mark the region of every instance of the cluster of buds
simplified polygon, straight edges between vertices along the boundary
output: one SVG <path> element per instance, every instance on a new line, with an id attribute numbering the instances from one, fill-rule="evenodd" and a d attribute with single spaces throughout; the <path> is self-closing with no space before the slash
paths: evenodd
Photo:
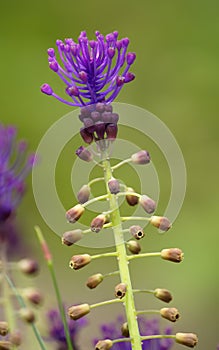
<path id="1" fill-rule="evenodd" d="M 118 128 L 117 125 L 119 118 L 118 113 L 113 113 L 113 109 L 112 105 L 99 102 L 99 103 L 81 108 L 79 118 L 83 122 L 83 126 L 80 131 L 81 136 L 86 143 L 88 144 L 92 143 L 93 139 L 95 141 L 103 140 L 101 139 L 115 140 L 117 133 Z"/>

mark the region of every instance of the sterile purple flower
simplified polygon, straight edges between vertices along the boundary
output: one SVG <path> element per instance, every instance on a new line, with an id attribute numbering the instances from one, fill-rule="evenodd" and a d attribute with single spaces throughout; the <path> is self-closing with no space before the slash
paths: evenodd
<path id="1" fill-rule="evenodd" d="M 61 78 L 65 85 L 65 92 L 71 101 L 66 100 L 54 93 L 49 84 L 42 84 L 41 91 L 46 94 L 54 97 L 60 101 L 71 106 L 81 107 L 85 105 L 95 104 L 101 102 L 111 103 L 116 97 L 124 85 L 132 81 L 135 77 L 133 73 L 129 72 L 130 67 L 134 63 L 136 56 L 134 52 L 128 52 L 129 38 L 124 38 L 119 40 L 117 30 L 109 34 L 104 37 L 99 31 L 95 31 L 96 40 L 89 40 L 85 31 L 82 31 L 77 42 L 70 38 L 63 40 L 65 41 L 57 40 L 56 43 L 60 58 L 59 64 L 54 48 L 48 48 L 48 59 L 50 69 L 56 73 Z"/>

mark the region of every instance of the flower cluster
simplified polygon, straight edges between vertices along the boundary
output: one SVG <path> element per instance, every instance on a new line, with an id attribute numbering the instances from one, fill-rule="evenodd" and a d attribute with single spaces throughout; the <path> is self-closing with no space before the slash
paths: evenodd
<path id="1" fill-rule="evenodd" d="M 96 40 L 88 40 L 85 30 L 80 34 L 77 44 L 73 39 L 67 38 L 63 43 L 60 39 L 56 41 L 61 62 L 61 66 L 58 62 L 53 48 L 48 49 L 48 59 L 50 69 L 57 73 L 66 86 L 66 94 L 71 98 L 71 102 L 62 98 L 53 92 L 52 88 L 47 84 L 42 84 L 41 91 L 47 95 L 51 95 L 62 102 L 72 106 L 76 106 L 80 107 L 89 104 L 95 104 L 98 102 L 104 102 L 109 103 L 113 101 L 119 93 L 124 84 L 131 82 L 135 77 L 133 73 L 128 71 L 135 60 L 135 53 L 128 52 L 129 38 L 118 40 L 118 32 L 109 33 L 105 38 L 100 32 L 96 31 Z"/>

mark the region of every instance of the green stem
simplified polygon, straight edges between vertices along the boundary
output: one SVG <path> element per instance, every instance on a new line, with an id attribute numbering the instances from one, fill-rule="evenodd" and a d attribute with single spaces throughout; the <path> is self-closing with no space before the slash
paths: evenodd
<path id="1" fill-rule="evenodd" d="M 99 178 L 96 178 L 91 180 L 88 184 L 89 187 L 95 183 L 101 181 L 105 180 L 104 179 L 103 177 Z"/>
<path id="2" fill-rule="evenodd" d="M 140 310 L 136 312 L 136 315 L 147 314 L 160 314 L 160 311 L 155 309 L 150 309 L 146 310 Z"/>
<path id="3" fill-rule="evenodd" d="M 121 221 L 123 222 L 128 221 L 137 221 L 135 220 L 142 221 L 149 221 L 152 219 L 148 217 L 137 217 L 133 216 L 131 217 L 121 217 Z"/>
<path id="4" fill-rule="evenodd" d="M 117 169 L 123 165 L 130 162 L 132 159 L 130 158 L 125 160 L 124 160 L 112 167 L 111 169 L 113 172 L 116 168 Z"/>
<path id="5" fill-rule="evenodd" d="M 73 346 L 72 344 L 68 326 L 66 318 L 65 311 L 62 300 L 59 288 L 57 281 L 54 267 L 52 257 L 44 237 L 39 227 L 36 226 L 35 229 L 36 232 L 41 245 L 44 252 L 45 257 L 52 280 L 57 300 L 58 304 L 59 310 L 63 324 L 68 350 L 73 350 Z"/>
<path id="6" fill-rule="evenodd" d="M 113 300 L 109 300 L 97 303 L 90 305 L 90 309 L 91 309 L 101 306 L 108 305 L 116 303 L 120 303 L 124 301 L 120 299 L 111 299 Z"/>
<path id="7" fill-rule="evenodd" d="M 106 199 L 108 198 L 108 194 L 106 194 L 93 198 L 85 203 L 81 205 L 84 207 L 84 208 L 93 203 L 97 202 L 98 201 L 102 201 L 100 200 Z"/>
<path id="8" fill-rule="evenodd" d="M 127 260 L 130 260 L 128 261 L 140 258 L 149 257 L 154 257 L 161 256 L 161 253 L 159 252 L 155 252 L 153 253 L 145 253 L 133 255 L 129 255 L 127 258 Z"/>
<path id="9" fill-rule="evenodd" d="M 116 248 L 118 255 L 118 262 L 120 274 L 121 282 L 126 284 L 127 288 L 126 297 L 125 295 L 124 301 L 128 326 L 131 338 L 132 350 L 140 350 L 142 349 L 140 336 L 137 319 L 136 318 L 136 313 L 131 281 L 127 260 L 126 248 L 124 242 L 122 223 L 118 202 L 116 196 L 110 193 L 108 186 L 108 182 L 112 176 L 112 171 L 107 153 L 102 152 L 102 163 L 104 170 L 104 175 L 106 187 L 109 198 L 109 202 L 110 210 L 112 211 L 111 216 L 111 220 L 113 229 Z M 119 164 L 113 168 L 118 168 Z"/>
<path id="10" fill-rule="evenodd" d="M 103 274 L 103 278 L 110 277 L 115 275 L 119 275 L 119 271 L 114 271 L 109 273 L 108 273 L 104 275 Z"/>
<path id="11" fill-rule="evenodd" d="M 155 293 L 154 290 L 144 289 L 134 289 L 133 292 L 136 293 L 145 293 L 154 294 Z"/>
<path id="12" fill-rule="evenodd" d="M 5 276 L 5 277 L 8 283 L 8 284 L 12 290 L 17 299 L 19 304 L 21 308 L 26 308 L 26 305 L 22 297 L 19 293 L 12 281 L 8 275 Z M 47 350 L 45 344 L 35 323 L 31 323 L 31 326 L 35 335 L 36 338 L 42 350 Z"/>
<path id="13" fill-rule="evenodd" d="M 149 335 L 147 336 L 141 336 L 141 340 L 143 341 L 144 340 L 161 339 L 165 339 L 170 338 L 174 339 L 177 337 L 174 335 Z"/>
<path id="14" fill-rule="evenodd" d="M 92 261 L 93 260 L 105 257 L 113 257 L 118 256 L 118 253 L 116 252 L 108 252 L 110 253 L 105 253 L 94 255 L 91 256 Z"/>

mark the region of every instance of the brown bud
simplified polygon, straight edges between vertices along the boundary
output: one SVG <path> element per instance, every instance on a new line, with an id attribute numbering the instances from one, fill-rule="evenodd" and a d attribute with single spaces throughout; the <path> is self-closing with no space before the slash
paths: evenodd
<path id="1" fill-rule="evenodd" d="M 141 227 L 137 225 L 134 225 L 130 227 L 129 230 L 132 235 L 135 239 L 139 240 L 145 236 L 145 235 L 142 228 Z"/>
<path id="2" fill-rule="evenodd" d="M 141 247 L 139 243 L 133 240 L 131 240 L 127 243 L 127 247 L 130 252 L 134 254 L 139 254 L 140 250 L 141 252 Z"/>
<path id="3" fill-rule="evenodd" d="M 120 284 L 116 285 L 115 290 L 115 296 L 120 299 L 121 299 L 125 296 L 127 288 L 126 289 L 126 284 L 124 283 L 118 283 Z"/>
<path id="4" fill-rule="evenodd" d="M 145 195 L 144 196 L 143 194 L 139 200 L 140 205 L 142 206 L 145 211 L 149 214 L 151 214 L 155 211 L 156 207 L 156 204 L 154 200 L 153 200 L 149 197 Z"/>
<path id="5" fill-rule="evenodd" d="M 161 316 L 166 319 L 172 322 L 174 322 L 178 319 L 179 319 L 180 316 L 178 310 L 175 308 L 162 308 L 160 311 Z"/>
<path id="6" fill-rule="evenodd" d="M 9 326 L 7 322 L 1 321 L 0 322 L 0 335 L 3 336 L 7 335 L 9 331 Z"/>
<path id="7" fill-rule="evenodd" d="M 182 261 L 183 257 L 183 252 L 178 248 L 172 248 L 168 249 L 163 249 L 161 252 L 161 256 L 163 259 L 178 263 Z"/>
<path id="8" fill-rule="evenodd" d="M 84 208 L 81 204 L 77 204 L 66 212 L 66 217 L 68 221 L 68 222 L 73 223 L 75 223 L 78 219 L 79 221 L 79 219 L 84 212 L 85 209 Z"/>
<path id="9" fill-rule="evenodd" d="M 196 334 L 192 333 L 176 333 L 176 339 L 175 337 L 176 342 L 189 347 L 191 348 L 195 347 L 198 342 L 198 338 Z"/>
<path id="10" fill-rule="evenodd" d="M 132 162 L 136 164 L 148 164 L 150 161 L 150 157 L 149 153 L 146 150 L 142 150 L 132 155 L 131 158 Z"/>
<path id="11" fill-rule="evenodd" d="M 83 204 L 88 201 L 90 194 L 90 187 L 87 185 L 83 185 L 79 191 L 77 195 L 78 202 L 81 204 Z"/>
<path id="12" fill-rule="evenodd" d="M 91 289 L 93 289 L 97 287 L 103 280 L 103 275 L 99 273 L 94 275 L 93 275 L 89 277 L 86 283 L 87 287 Z"/>
<path id="13" fill-rule="evenodd" d="M 126 195 L 126 199 L 127 203 L 131 206 L 134 206 L 138 204 L 139 200 L 139 198 L 138 197 L 134 195 L 128 195 L 130 194 Z M 133 188 L 129 187 L 127 187 L 126 191 L 129 192 L 133 192 L 133 193 L 135 192 Z"/>
<path id="14" fill-rule="evenodd" d="M 103 340 L 98 341 L 98 342 L 95 346 L 95 350 L 107 350 L 112 348 L 113 344 L 113 342 L 111 340 L 107 339 Z"/>
<path id="15" fill-rule="evenodd" d="M 10 341 L 6 341 L 2 340 L 1 342 L 0 340 L 0 350 L 8 350 L 12 349 L 12 343 Z"/>
<path id="16" fill-rule="evenodd" d="M 102 214 L 99 215 L 92 220 L 91 225 L 91 231 L 98 233 L 103 227 L 103 226 L 106 221 L 106 216 Z"/>
<path id="17" fill-rule="evenodd" d="M 9 339 L 12 344 L 16 346 L 20 346 L 22 342 L 22 338 L 21 333 L 19 330 L 15 330 L 10 334 L 10 338 Z"/>
<path id="18" fill-rule="evenodd" d="M 87 254 L 82 254 L 84 255 L 78 255 L 72 256 L 72 257 L 69 263 L 69 267 L 73 269 L 77 270 L 85 266 L 90 263 L 91 259 L 91 256 Z"/>
<path id="19" fill-rule="evenodd" d="M 154 226 L 158 228 L 163 231 L 167 231 L 171 228 L 171 224 L 168 218 L 165 217 L 153 216 L 150 219 L 150 223 Z"/>
<path id="20" fill-rule="evenodd" d="M 120 192 L 120 186 L 119 181 L 114 178 L 111 178 L 108 182 L 108 187 L 111 194 L 116 194 Z"/>
<path id="21" fill-rule="evenodd" d="M 38 305 L 42 304 L 43 299 L 42 294 L 36 289 L 31 287 L 29 288 L 25 288 L 23 291 L 23 296 L 27 299 L 34 305 Z"/>
<path id="22" fill-rule="evenodd" d="M 154 293 L 155 297 L 163 301 L 168 303 L 172 300 L 172 296 L 170 292 L 166 289 L 162 289 L 156 288 L 158 289 L 155 289 Z"/>
<path id="23" fill-rule="evenodd" d="M 87 304 L 83 304 L 79 305 L 71 306 L 68 310 L 68 314 L 71 319 L 76 320 L 84 316 L 90 312 L 90 306 Z"/>
<path id="24" fill-rule="evenodd" d="M 130 336 L 129 332 L 128 323 L 126 322 L 124 323 L 123 324 L 121 328 L 121 332 L 124 337 L 129 337 Z"/>
<path id="25" fill-rule="evenodd" d="M 23 259 L 18 262 L 18 266 L 22 273 L 26 274 L 27 275 L 34 275 L 39 271 L 39 267 L 38 262 L 32 259 Z"/>
<path id="26" fill-rule="evenodd" d="M 62 239 L 62 243 L 68 246 L 70 246 L 72 245 L 81 239 L 83 236 L 82 230 L 78 229 L 70 231 L 68 231 L 63 234 Z"/>
<path id="27" fill-rule="evenodd" d="M 27 308 L 23 308 L 19 310 L 19 314 L 22 320 L 28 323 L 33 323 L 35 320 L 35 315 L 31 309 Z"/>

